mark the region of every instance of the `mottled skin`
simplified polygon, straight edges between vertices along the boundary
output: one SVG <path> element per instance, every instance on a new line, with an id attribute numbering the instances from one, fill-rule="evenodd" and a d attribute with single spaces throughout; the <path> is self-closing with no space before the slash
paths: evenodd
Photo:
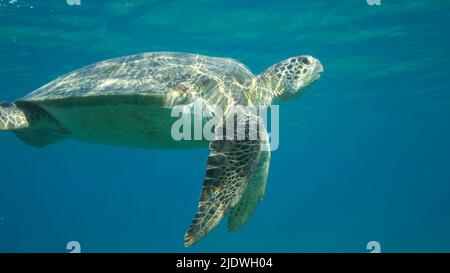
<path id="1" fill-rule="evenodd" d="M 151 148 L 189 148 L 205 146 L 205 142 L 185 141 L 174 141 L 169 132 L 174 120 L 170 116 L 170 109 L 176 105 L 191 105 L 200 100 L 209 107 L 219 106 L 225 113 L 225 119 L 216 126 L 216 136 L 209 145 L 211 151 L 207 163 L 207 169 L 197 212 L 191 225 L 185 236 L 185 245 L 190 246 L 211 231 L 229 211 L 228 228 L 235 231 L 246 223 L 264 194 L 268 173 L 270 158 L 268 139 L 262 121 L 242 106 L 259 106 L 268 107 L 274 99 L 288 99 L 296 96 L 319 77 L 323 70 L 319 61 L 309 56 L 299 56 L 287 59 L 271 67 L 256 77 L 243 64 L 231 59 L 209 57 L 193 54 L 161 52 L 139 54 L 100 62 L 68 73 L 47 84 L 12 104 L 6 103 L 0 104 L 0 130 L 11 130 L 22 140 L 28 144 L 39 147 L 67 138 L 96 143 Z M 218 136 L 228 130 L 225 120 L 232 113 L 239 113 L 236 124 L 246 124 L 253 118 L 262 129 L 257 139 L 223 140 Z"/>
<path id="2" fill-rule="evenodd" d="M 25 112 L 17 108 L 14 104 L 8 103 L 1 103 L 0 106 L 0 127 L 2 130 L 6 130 L 21 129 L 28 128 L 30 125 L 29 119 L 25 113 Z"/>

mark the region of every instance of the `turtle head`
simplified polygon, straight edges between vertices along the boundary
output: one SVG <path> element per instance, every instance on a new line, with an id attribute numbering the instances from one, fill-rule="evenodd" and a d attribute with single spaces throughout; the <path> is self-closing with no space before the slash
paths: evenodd
<path id="1" fill-rule="evenodd" d="M 259 76 L 264 83 L 264 85 L 271 89 L 271 91 L 277 99 L 291 99 L 302 93 L 314 82 L 319 79 L 324 70 L 322 65 L 319 60 L 311 56 L 305 55 L 301 55 L 284 60 L 270 67 Z"/>

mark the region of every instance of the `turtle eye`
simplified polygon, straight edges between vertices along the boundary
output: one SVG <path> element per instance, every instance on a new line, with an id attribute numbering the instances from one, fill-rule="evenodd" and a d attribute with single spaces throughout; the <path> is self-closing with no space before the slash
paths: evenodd
<path id="1" fill-rule="evenodd" d="M 306 58 L 302 58 L 302 63 L 309 65 L 310 63 L 310 61 Z"/>

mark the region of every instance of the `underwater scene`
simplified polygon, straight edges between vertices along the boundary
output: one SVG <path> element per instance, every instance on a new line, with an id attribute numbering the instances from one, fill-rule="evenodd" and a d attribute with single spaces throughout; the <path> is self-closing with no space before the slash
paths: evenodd
<path id="1" fill-rule="evenodd" d="M 385 0 L 334 1 L 278 0 L 113 0 L 0 0 L 0 253 L 54 252 L 61 253 L 132 252 L 268 252 L 450 252 L 450 2 L 446 0 L 389 1 Z M 223 125 L 226 116 L 236 107 L 246 118 L 253 115 L 246 106 L 261 107 L 269 111 L 267 128 L 261 125 L 257 140 L 219 140 L 216 130 L 208 139 L 188 140 L 172 130 L 177 121 L 171 114 L 181 104 L 183 111 L 198 101 L 222 108 L 224 116 L 217 121 Z"/>

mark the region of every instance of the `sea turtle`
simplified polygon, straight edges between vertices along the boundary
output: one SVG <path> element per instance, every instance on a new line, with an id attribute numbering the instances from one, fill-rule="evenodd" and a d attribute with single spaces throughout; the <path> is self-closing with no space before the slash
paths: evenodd
<path id="1" fill-rule="evenodd" d="M 252 114 L 242 106 L 256 106 L 269 107 L 274 99 L 289 99 L 301 93 L 306 87 L 319 78 L 324 69 L 316 58 L 305 55 L 289 58 L 278 63 L 256 76 L 244 65 L 234 59 L 205 56 L 194 54 L 167 52 L 152 52 L 117 58 L 96 63 L 63 75 L 13 103 L 0 103 L 0 131 L 12 130 L 22 141 L 32 146 L 41 147 L 68 138 L 95 143 L 151 148 L 190 148 L 208 146 L 206 141 L 176 141 L 171 136 L 171 128 L 174 119 L 171 115 L 171 108 L 180 105 L 189 105 L 200 100 L 209 106 L 218 106 L 225 110 L 223 119 L 215 127 L 216 136 L 209 143 L 210 153 L 207 162 L 207 168 L 197 212 L 185 236 L 185 245 L 189 246 L 201 239 L 219 223 L 225 214 L 229 212 L 228 227 L 232 232 L 245 224 L 264 195 L 270 160 L 270 149 L 267 149 L 268 137 L 260 120 L 256 119 L 262 130 L 256 139 L 233 139 L 216 137 L 221 135 L 226 127 L 229 109 L 235 108 L 244 114 L 240 123 L 251 120 Z"/>

